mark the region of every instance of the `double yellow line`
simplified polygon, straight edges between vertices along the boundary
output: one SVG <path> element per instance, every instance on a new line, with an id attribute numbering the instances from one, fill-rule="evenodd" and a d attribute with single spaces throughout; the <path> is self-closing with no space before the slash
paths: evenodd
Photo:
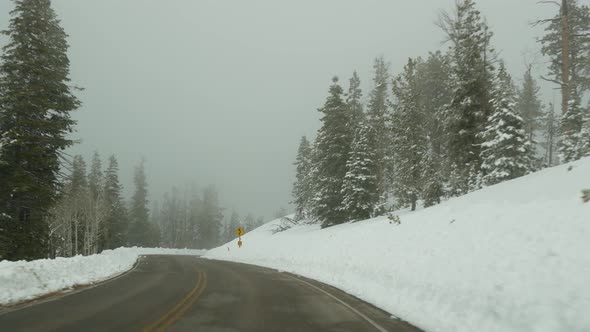
<path id="1" fill-rule="evenodd" d="M 182 317 L 183 314 L 196 302 L 203 292 L 207 285 L 207 275 L 203 272 L 198 271 L 198 278 L 195 286 L 178 304 L 159 319 L 143 330 L 143 332 L 150 332 L 154 331 L 159 332 L 163 332 Z"/>

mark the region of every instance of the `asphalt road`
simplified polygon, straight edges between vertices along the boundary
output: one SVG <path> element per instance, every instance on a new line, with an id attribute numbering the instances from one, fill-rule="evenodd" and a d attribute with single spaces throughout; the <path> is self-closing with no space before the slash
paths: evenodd
<path id="1" fill-rule="evenodd" d="M 142 331 L 146 332 L 175 331 L 181 332 L 196 331 L 216 332 L 249 331 L 263 332 L 268 331 L 373 331 L 414 332 L 419 330 L 406 323 L 393 318 L 389 314 L 333 288 L 316 282 L 273 270 L 242 264 L 207 260 L 189 256 L 145 256 L 132 271 L 120 277 L 100 285 L 65 295 L 58 295 L 35 304 L 0 313 L 0 332 L 35 331 L 59 331 L 70 332 L 107 331 Z"/>

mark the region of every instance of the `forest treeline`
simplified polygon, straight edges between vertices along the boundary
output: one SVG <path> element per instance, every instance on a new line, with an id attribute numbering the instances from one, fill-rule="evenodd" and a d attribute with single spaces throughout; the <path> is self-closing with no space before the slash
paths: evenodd
<path id="1" fill-rule="evenodd" d="M 319 110 L 322 114 L 321 127 L 312 143 L 305 136 L 301 139 L 295 163 L 297 170 L 293 193 L 298 219 L 308 219 L 326 226 L 383 215 L 395 209 L 407 207 L 414 211 L 421 202 L 426 207 L 438 204 L 443 200 L 519 177 L 549 166 L 571 161 L 590 155 L 590 112 L 588 106 L 582 106 L 590 86 L 590 8 L 576 0 L 552 1 L 538 5 L 558 5 L 555 16 L 534 23 L 545 27 L 544 35 L 539 37 L 540 52 L 548 59 L 547 75 L 540 78 L 555 84 L 562 96 L 560 105 L 543 104 L 533 65 L 526 66 L 521 84 L 516 84 L 494 46 L 493 33 L 473 0 L 458 0 L 453 11 L 441 13 L 437 25 L 445 35 L 448 49 L 431 52 L 425 57 L 410 58 L 398 74 L 392 75 L 388 64 L 383 57 L 375 59 L 372 87 L 364 104 L 359 75 L 354 71 L 346 89 L 337 77 L 332 80 L 325 103 Z"/>
<path id="2" fill-rule="evenodd" d="M 110 156 L 105 168 L 99 154 L 94 152 L 89 168 L 81 155 L 75 156 L 71 164 L 71 171 L 64 184 L 57 202 L 49 212 L 47 218 L 49 230 L 48 250 L 51 257 L 62 256 L 88 255 L 99 253 L 103 250 L 127 246 L 182 248 L 202 249 L 215 247 L 234 238 L 234 230 L 241 226 L 251 231 L 263 223 L 262 217 L 255 221 L 251 214 L 242 220 L 236 211 L 224 226 L 224 210 L 220 205 L 218 194 L 213 185 L 200 190 L 194 186 L 182 193 L 174 186 L 170 193 L 164 194 L 162 202 L 154 200 L 150 205 L 145 162 L 141 161 L 134 169 L 133 194 L 128 202 L 123 197 L 123 187 L 120 182 L 118 161 L 114 155 Z"/>
<path id="3" fill-rule="evenodd" d="M 59 256 L 87 255 L 122 246 L 157 246 L 199 248 L 210 248 L 233 238 L 233 226 L 240 225 L 250 230 L 261 224 L 263 219 L 249 215 L 242 220 L 236 212 L 224 226 L 222 209 L 215 189 L 211 186 L 201 191 L 193 190 L 189 196 L 179 196 L 177 190 L 165 196 L 162 203 L 152 203 L 153 212 L 148 209 L 148 183 L 143 161 L 135 168 L 133 197 L 125 201 L 118 173 L 118 163 L 115 156 L 109 157 L 105 168 L 98 152 L 93 156 L 89 167 L 82 156 L 70 157 L 66 152 L 75 142 L 70 137 L 76 124 L 70 114 L 82 105 L 74 93 L 81 89 L 71 84 L 67 37 L 49 0 L 13 0 L 14 6 L 8 28 L 1 33 L 8 39 L 0 57 L 0 260 L 27 260 Z"/>
<path id="4" fill-rule="evenodd" d="M 411 58 L 395 76 L 383 58 L 376 59 L 374 66 L 373 88 L 364 99 L 359 76 L 354 72 L 345 91 L 339 79 L 334 78 L 324 105 L 320 108 L 322 125 L 313 143 L 302 138 L 297 159 L 297 179 L 293 189 L 298 217 L 312 219 L 326 226 L 383 214 L 392 209 L 406 206 L 414 209 L 421 203 L 429 207 L 443 200 L 536 171 L 541 168 L 578 159 L 590 153 L 590 114 L 585 103 L 590 85 L 590 9 L 577 0 L 547 1 L 558 8 L 555 15 L 536 23 L 545 26 L 545 34 L 539 37 L 540 51 L 550 62 L 543 79 L 554 83 L 562 97 L 559 105 L 543 105 L 536 80 L 540 75 L 530 65 L 518 87 L 494 47 L 492 32 L 473 0 L 459 0 L 454 11 L 442 15 L 438 24 L 448 39 L 448 49 L 435 51 L 425 57 Z M 70 80 L 67 37 L 49 0 L 15 0 L 9 25 L 2 33 L 7 41 L 0 56 L 0 259 L 16 260 L 92 253 L 122 245 L 186 247 L 208 248 L 231 238 L 235 226 L 241 224 L 249 230 L 262 221 L 250 215 L 243 219 L 235 212 L 223 223 L 224 210 L 213 187 L 202 190 L 171 190 L 160 203 L 153 203 L 150 212 L 145 167 L 141 162 L 135 170 L 133 197 L 128 201 L 123 198 L 116 157 L 111 157 L 104 165 L 97 153 L 88 166 L 81 156 L 71 158 L 65 153 L 75 142 L 70 138 L 76 124 L 70 114 L 82 105 L 75 94 L 79 90 Z"/>

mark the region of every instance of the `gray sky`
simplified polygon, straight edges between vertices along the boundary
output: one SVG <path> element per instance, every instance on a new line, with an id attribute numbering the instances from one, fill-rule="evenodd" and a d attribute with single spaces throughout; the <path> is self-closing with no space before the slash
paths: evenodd
<path id="1" fill-rule="evenodd" d="M 84 105 L 74 116 L 78 123 L 76 137 L 83 141 L 70 152 L 84 154 L 88 159 L 95 149 L 105 158 L 113 152 L 120 162 L 122 180 L 127 192 L 131 192 L 133 167 L 143 155 L 146 159 L 152 201 L 173 185 L 182 186 L 193 182 L 200 186 L 215 184 L 226 208 L 269 217 L 280 207 L 288 205 L 294 173 L 293 163 L 300 136 L 314 137 L 319 124 L 317 108 L 323 104 L 332 75 L 338 75 L 346 83 L 355 68 L 362 77 L 365 96 L 370 88 L 372 58 L 382 55 L 390 62 L 393 73 L 399 73 L 409 57 L 423 55 L 440 48 L 443 35 L 434 24 L 439 9 L 451 9 L 454 0 L 300 0 L 294 1 L 266 0 L 53 0 L 53 4 L 70 39 L 71 76 L 74 83 L 87 89 L 78 94 Z M 537 4 L 537 0 L 478 0 L 478 7 L 486 17 L 495 35 L 493 41 L 517 82 L 524 71 L 525 58 L 543 65 L 535 39 L 542 33 L 539 28 L 531 28 L 529 22 L 554 15 L 557 6 Z M 7 28 L 12 1 L 0 0 L 0 29 Z M 555 93 L 549 86 L 544 86 L 545 100 L 551 100 Z"/>

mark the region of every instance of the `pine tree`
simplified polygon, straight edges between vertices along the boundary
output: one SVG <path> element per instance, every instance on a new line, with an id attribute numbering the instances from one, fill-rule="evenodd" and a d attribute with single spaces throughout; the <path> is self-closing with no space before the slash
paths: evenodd
<path id="1" fill-rule="evenodd" d="M 223 219 L 223 215 L 221 207 L 219 205 L 217 192 L 214 187 L 210 186 L 203 191 L 203 203 L 198 220 L 198 226 L 199 232 L 198 241 L 200 248 L 211 248 L 218 244 L 219 244 L 219 238 L 221 227 L 221 223 Z"/>
<path id="2" fill-rule="evenodd" d="M 585 114 L 585 118 L 584 118 L 582 127 L 580 133 L 580 139 L 578 143 L 577 150 L 579 153 L 579 157 L 581 158 L 590 156 L 590 111 L 587 110 Z"/>
<path id="3" fill-rule="evenodd" d="M 248 214 L 245 218 L 243 224 L 244 222 L 244 228 L 246 232 L 250 232 L 254 230 L 256 227 L 256 222 L 254 217 L 252 214 Z"/>
<path id="4" fill-rule="evenodd" d="M 319 111 L 323 113 L 322 126 L 318 132 L 313 164 L 316 169 L 314 177 L 314 197 L 313 216 L 322 223 L 323 227 L 334 225 L 344 222 L 344 217 L 341 210 L 343 201 L 342 185 L 346 171 L 346 166 L 353 135 L 350 131 L 350 112 L 343 99 L 343 90 L 335 76 L 329 91 L 329 95 L 324 106 Z"/>
<path id="5" fill-rule="evenodd" d="M 545 150 L 545 156 L 544 161 L 546 166 L 550 167 L 556 164 L 557 146 L 558 139 L 559 133 L 559 122 L 558 118 L 555 113 L 555 109 L 553 105 L 554 104 L 550 104 L 546 113 L 542 119 L 543 127 L 542 138 L 543 136 L 543 141 L 541 145 Z"/>
<path id="6" fill-rule="evenodd" d="M 118 173 L 119 169 L 118 162 L 114 154 L 109 157 L 109 163 L 105 173 L 105 193 L 110 212 L 107 222 L 105 241 L 105 247 L 112 249 L 126 245 L 129 225 L 128 226 L 127 213 L 122 197 L 122 187 L 119 181 Z"/>
<path id="7" fill-rule="evenodd" d="M 191 190 L 191 196 L 187 206 L 188 212 L 188 218 L 186 228 L 186 246 L 191 248 L 198 249 L 199 220 L 200 212 L 203 206 L 203 201 L 199 194 L 196 186 L 193 186 Z"/>
<path id="8" fill-rule="evenodd" d="M 569 99 L 569 106 L 566 112 L 561 119 L 560 128 L 561 138 L 558 149 L 561 162 L 569 162 L 577 160 L 581 158 L 583 154 L 583 143 L 582 132 L 585 116 L 580 104 L 580 98 L 576 95 L 572 95 Z"/>
<path id="9" fill-rule="evenodd" d="M 483 182 L 487 185 L 495 184 L 528 174 L 533 170 L 533 158 L 532 145 L 527 136 L 525 129 L 525 123 L 516 110 L 516 95 L 513 83 L 503 64 L 501 64 L 496 79 L 492 102 L 494 111 L 488 120 L 485 131 L 481 133 L 482 145 L 481 157 L 483 161 L 482 168 L 484 173 Z"/>
<path id="10" fill-rule="evenodd" d="M 590 32 L 590 6 L 581 4 L 576 0 L 561 0 L 559 13 L 554 17 L 548 20 L 544 20 L 537 22 L 546 24 L 545 35 L 539 40 L 542 46 L 542 53 L 550 59 L 549 73 L 552 77 L 545 79 L 558 84 L 562 94 L 562 114 L 566 114 L 572 103 L 571 97 L 583 95 L 590 87 L 590 63 L 588 59 L 590 55 L 590 40 L 588 36 Z"/>
<path id="11" fill-rule="evenodd" d="M 66 136 L 73 130 L 75 121 L 70 118 L 70 112 L 78 108 L 80 103 L 72 93 L 69 84 L 69 68 L 67 36 L 61 27 L 49 0 L 16 0 L 8 30 L 2 32 L 8 39 L 1 58 L 0 73 L 0 203 L 0 237 L 5 242 L 0 247 L 0 259 L 33 259 L 45 257 L 47 253 L 48 230 L 47 219 L 49 211 L 58 198 L 60 163 L 60 153 L 74 142 Z"/>
<path id="12" fill-rule="evenodd" d="M 424 112 L 420 105 L 417 83 L 415 74 L 416 66 L 416 61 L 410 59 L 404 69 L 404 73 L 395 79 L 393 85 L 393 92 L 395 99 L 393 117 L 393 140 L 395 163 L 395 189 L 397 201 L 404 206 L 410 205 L 413 212 L 416 208 L 417 202 L 423 189 L 423 173 L 427 152 L 427 139 L 424 127 Z"/>
<path id="13" fill-rule="evenodd" d="M 447 138 L 444 129 L 444 114 L 445 110 L 451 101 L 452 89 L 452 84 L 451 79 L 452 75 L 451 60 L 449 56 L 438 51 L 434 53 L 430 53 L 426 61 L 418 60 L 416 64 L 416 75 L 417 86 L 421 106 L 425 113 L 425 121 L 428 134 L 429 143 L 434 159 L 442 159 L 446 152 L 446 145 Z"/>
<path id="14" fill-rule="evenodd" d="M 102 170 L 102 164 L 101 159 L 99 153 L 95 150 L 91 164 L 90 171 L 88 175 L 88 181 L 90 193 L 93 199 L 97 198 L 102 190 L 103 175 Z"/>
<path id="15" fill-rule="evenodd" d="M 179 193 L 176 187 L 172 187 L 171 193 L 165 193 L 163 197 L 163 201 L 161 213 L 162 218 L 161 222 L 162 238 L 163 244 L 168 247 L 178 247 L 180 243 L 180 237 L 182 232 L 181 225 L 181 209 L 184 204 L 181 200 Z"/>
<path id="16" fill-rule="evenodd" d="M 301 139 L 295 164 L 296 168 L 296 180 L 293 185 L 292 194 L 294 198 L 293 202 L 296 207 L 296 219 L 300 220 L 308 217 L 308 212 L 312 204 L 311 200 L 313 196 L 313 188 L 310 176 L 310 173 L 312 165 L 311 154 L 312 156 L 311 146 L 305 135 Z"/>
<path id="17" fill-rule="evenodd" d="M 530 65 L 524 75 L 523 85 L 519 92 L 517 104 L 517 112 L 523 119 L 525 132 L 529 141 L 534 142 L 534 134 L 539 128 L 542 115 L 542 105 L 538 95 L 540 90 L 540 89 L 532 75 L 532 68 Z"/>
<path id="18" fill-rule="evenodd" d="M 106 244 L 106 237 L 108 233 L 108 218 L 110 214 L 110 207 L 107 201 L 104 189 L 104 177 L 102 171 L 102 163 L 99 153 L 95 152 L 92 159 L 90 171 L 88 175 L 88 188 L 89 190 L 86 203 L 88 207 L 86 211 L 87 219 L 85 226 L 85 255 L 95 254 L 104 249 Z"/>
<path id="19" fill-rule="evenodd" d="M 145 160 L 142 160 L 139 165 L 135 168 L 134 179 L 135 191 L 131 201 L 130 214 L 130 224 L 129 239 L 130 245 L 137 246 L 143 246 L 158 245 L 158 243 L 153 244 L 155 230 L 151 226 L 149 222 L 148 198 L 147 181 L 145 171 Z"/>
<path id="20" fill-rule="evenodd" d="M 347 95 L 346 102 L 351 114 L 351 123 L 353 128 L 357 128 L 364 120 L 365 117 L 361 100 L 362 98 L 362 91 L 360 87 L 361 82 L 356 71 L 354 71 L 353 75 L 349 81 L 349 90 Z"/>
<path id="21" fill-rule="evenodd" d="M 429 207 L 441 203 L 441 198 L 445 196 L 445 189 L 444 184 L 445 182 L 442 173 L 442 164 L 438 154 L 435 153 L 433 148 L 431 147 L 425 157 L 426 158 L 423 162 L 424 168 L 422 173 L 423 185 L 421 196 L 424 202 L 424 207 Z"/>
<path id="22" fill-rule="evenodd" d="M 452 82 L 452 71 L 450 57 L 439 52 L 429 54 L 427 61 L 418 60 L 416 64 L 416 84 L 419 96 L 420 106 L 424 113 L 423 120 L 425 124 L 428 150 L 422 176 L 424 184 L 421 195 L 424 202 L 424 206 L 428 207 L 440 203 L 441 199 L 445 194 L 445 183 L 450 175 L 449 163 L 445 161 L 448 156 L 447 148 L 448 134 L 444 131 L 445 110 L 451 102 Z"/>
<path id="23" fill-rule="evenodd" d="M 343 212 L 347 220 L 357 221 L 367 219 L 381 211 L 380 202 L 380 198 L 377 191 L 377 177 L 375 144 L 369 140 L 375 137 L 371 132 L 371 128 L 366 125 L 360 125 L 356 132 L 349 158 L 346 165 L 347 171 L 343 184 Z"/>
<path id="24" fill-rule="evenodd" d="M 474 181 L 478 176 L 481 164 L 480 153 L 481 142 L 477 135 L 483 130 L 487 119 L 491 112 L 489 91 L 491 87 L 491 76 L 493 51 L 490 46 L 490 42 L 492 34 L 480 13 L 476 8 L 473 0 L 463 0 L 457 3 L 455 18 L 448 17 L 443 27 L 452 43 L 451 50 L 452 62 L 452 75 L 455 82 L 452 94 L 452 100 L 445 113 L 445 127 L 448 134 L 448 168 L 457 174 L 461 180 L 457 182 L 458 188 L 450 188 L 453 193 L 465 193 L 472 189 Z"/>
<path id="25" fill-rule="evenodd" d="M 372 133 L 376 137 L 370 141 L 375 144 L 374 150 L 376 153 L 375 159 L 377 170 L 377 193 L 383 203 L 387 198 L 387 191 L 390 189 L 392 180 L 386 176 L 391 173 L 392 162 L 391 157 L 390 131 L 391 123 L 391 115 L 388 110 L 389 102 L 389 81 L 390 77 L 388 64 L 383 57 L 375 58 L 373 67 L 374 71 L 373 85 L 373 89 L 369 94 L 369 100 L 366 113 L 367 123 L 372 129 Z"/>
<path id="26" fill-rule="evenodd" d="M 580 151 L 580 157 L 586 157 L 590 156 L 590 112 L 588 111 L 587 110 L 586 114 L 580 134 L 580 139 L 579 144 L 578 151 Z"/>

